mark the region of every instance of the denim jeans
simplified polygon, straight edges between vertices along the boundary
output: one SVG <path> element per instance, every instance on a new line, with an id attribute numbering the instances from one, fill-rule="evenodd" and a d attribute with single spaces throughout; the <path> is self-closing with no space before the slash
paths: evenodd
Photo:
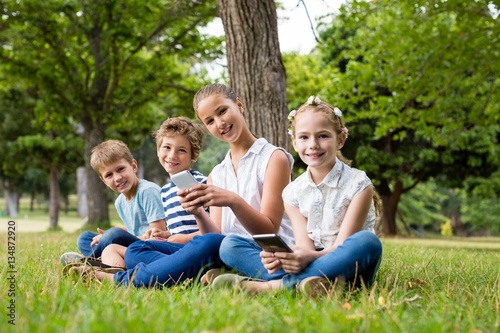
<path id="1" fill-rule="evenodd" d="M 358 284 L 362 280 L 366 286 L 370 286 L 374 280 L 382 258 L 382 245 L 378 237 L 370 231 L 360 231 L 347 238 L 342 245 L 333 251 L 319 257 L 298 274 L 288 274 L 281 269 L 270 276 L 262 265 L 259 254 L 261 249 L 253 240 L 234 235 L 227 236 L 222 243 L 220 249 L 220 256 L 222 260 L 228 267 L 236 270 L 243 275 L 266 280 L 283 279 L 283 285 L 288 288 L 293 288 L 302 280 L 308 277 L 315 276 L 325 277 L 332 281 L 342 276 L 346 281 Z"/>
<path id="2" fill-rule="evenodd" d="M 252 239 L 243 237 L 236 234 L 232 234 L 225 237 L 221 244 L 219 253 L 222 261 L 228 268 L 236 270 L 239 274 L 268 281 L 268 280 L 281 279 L 286 273 L 281 269 L 273 274 L 269 274 L 261 262 L 260 253 L 263 249 Z"/>
<path id="3" fill-rule="evenodd" d="M 132 284 L 137 287 L 169 287 L 190 278 L 197 279 L 210 269 L 222 267 L 222 262 L 219 257 L 219 248 L 224 236 L 220 234 L 213 234 L 209 233 L 201 236 L 196 236 L 186 244 L 156 241 L 138 241 L 129 246 L 125 254 L 125 263 L 128 270 L 123 272 L 119 272 L 114 275 L 114 280 L 116 284 L 123 285 L 128 285 Z"/>
<path id="4" fill-rule="evenodd" d="M 92 247 L 90 245 L 94 237 L 99 234 L 88 231 L 83 232 L 79 237 L 77 241 L 77 245 L 81 253 L 86 256 L 97 258 L 101 257 L 103 251 L 105 247 L 111 244 L 118 244 L 127 247 L 133 243 L 140 240 L 140 239 L 121 228 L 116 227 L 112 227 L 104 232 L 98 244 Z"/>

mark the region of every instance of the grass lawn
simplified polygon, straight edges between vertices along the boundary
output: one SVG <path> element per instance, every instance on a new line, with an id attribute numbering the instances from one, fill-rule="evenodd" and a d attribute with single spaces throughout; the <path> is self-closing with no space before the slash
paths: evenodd
<path id="1" fill-rule="evenodd" d="M 59 257 L 63 252 L 76 250 L 75 241 L 79 233 L 55 232 L 16 232 L 15 247 L 8 248 L 8 219 L 2 217 L 0 231 L 0 257 L 2 261 L 0 272 L 0 332 L 245 332 L 500 332 L 500 238 L 466 239 L 383 239 L 384 256 L 375 285 L 369 290 L 354 291 L 348 290 L 317 300 L 307 298 L 292 291 L 252 296 L 233 290 L 217 290 L 186 283 L 166 290 L 153 290 L 117 287 L 111 284 L 86 283 L 62 276 Z M 15 313 L 15 326 L 9 323 L 11 313 Z M 14 266 L 9 268 L 9 259 Z M 10 301 L 16 306 L 13 310 Z"/>

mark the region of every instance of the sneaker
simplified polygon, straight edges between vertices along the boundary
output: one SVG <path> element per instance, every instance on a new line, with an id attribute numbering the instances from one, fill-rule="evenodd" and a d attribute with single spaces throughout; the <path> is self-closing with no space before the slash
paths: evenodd
<path id="1" fill-rule="evenodd" d="M 300 282 L 298 288 L 303 295 L 312 298 L 317 298 L 322 296 L 326 296 L 330 294 L 329 292 L 332 286 L 331 282 L 327 279 L 323 277 L 317 276 L 313 276 L 304 279 Z"/>
<path id="2" fill-rule="evenodd" d="M 82 254 L 75 252 L 67 252 L 60 256 L 60 262 L 65 266 L 70 264 L 79 263 L 83 263 L 84 259 L 85 261 L 85 256 L 82 255 Z"/>
<path id="3" fill-rule="evenodd" d="M 223 274 L 223 270 L 219 268 L 209 269 L 201 278 L 200 281 L 203 285 L 211 285 L 215 278 L 222 274 Z"/>
<path id="4" fill-rule="evenodd" d="M 211 286 L 216 289 L 218 288 L 229 287 L 239 287 L 243 281 L 247 281 L 250 279 L 247 277 L 230 273 L 224 273 L 214 278 L 212 283 Z"/>

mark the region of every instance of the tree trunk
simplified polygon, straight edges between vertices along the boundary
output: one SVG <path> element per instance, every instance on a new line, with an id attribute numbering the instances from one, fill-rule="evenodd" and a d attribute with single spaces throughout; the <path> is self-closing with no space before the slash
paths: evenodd
<path id="1" fill-rule="evenodd" d="M 60 192 L 58 180 L 58 171 L 53 165 L 50 169 L 50 185 L 49 208 L 49 213 L 50 223 L 49 230 L 56 230 L 58 226 L 59 211 L 60 205 Z"/>
<path id="2" fill-rule="evenodd" d="M 34 210 L 35 194 L 35 192 L 32 192 L 30 196 L 30 212 L 33 212 Z"/>
<path id="3" fill-rule="evenodd" d="M 468 232 L 461 220 L 461 216 L 459 211 L 458 210 L 454 210 L 451 214 L 451 226 L 456 235 L 457 236 L 462 237 L 466 237 L 468 236 Z"/>
<path id="4" fill-rule="evenodd" d="M 280 52 L 277 24 L 277 14 L 274 0 L 218 0 L 219 13 L 223 23 L 226 39 L 226 50 L 230 82 L 231 86 L 241 98 L 244 104 L 246 117 L 250 130 L 258 137 L 264 137 L 270 142 L 285 149 L 290 150 L 290 142 L 287 132 L 288 112 L 286 90 L 286 75 Z"/>
<path id="5" fill-rule="evenodd" d="M 398 231 L 396 223 L 396 214 L 398 209 L 398 205 L 401 195 L 403 191 L 403 185 L 402 181 L 398 180 L 395 183 L 394 189 L 390 191 L 388 186 L 384 186 L 385 182 L 382 182 L 380 186 L 376 188 L 380 195 L 382 203 L 383 208 L 381 217 L 382 233 L 387 236 L 396 235 Z"/>
<path id="6" fill-rule="evenodd" d="M 4 186 L 5 208 L 5 215 L 9 217 L 13 217 L 13 218 L 17 217 L 19 211 L 18 207 L 18 203 L 20 196 L 14 189 L 10 181 L 7 180 Z"/>
<path id="7" fill-rule="evenodd" d="M 106 229 L 110 227 L 110 223 L 108 205 L 108 199 L 106 185 L 101 180 L 98 174 L 94 171 L 90 165 L 90 160 L 92 149 L 98 144 L 104 141 L 104 129 L 88 126 L 85 131 L 85 151 L 84 155 L 86 168 L 87 188 L 87 198 L 88 216 L 87 225 L 93 227 L 99 227 Z"/>
<path id="8" fill-rule="evenodd" d="M 88 212 L 87 193 L 87 189 L 86 168 L 84 167 L 78 167 L 77 170 L 77 213 L 80 218 L 88 219 Z"/>

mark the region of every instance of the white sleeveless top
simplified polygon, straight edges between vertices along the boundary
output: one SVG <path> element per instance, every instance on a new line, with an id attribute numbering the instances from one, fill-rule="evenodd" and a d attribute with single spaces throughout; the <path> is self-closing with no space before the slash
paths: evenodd
<path id="1" fill-rule="evenodd" d="M 282 150 L 288 158 L 291 169 L 293 165 L 293 159 L 291 155 L 283 149 L 270 144 L 265 138 L 257 139 L 240 161 L 238 167 L 238 172 L 237 176 L 231 163 L 230 150 L 226 155 L 225 159 L 211 171 L 211 178 L 214 185 L 234 192 L 240 196 L 251 206 L 258 211 L 260 211 L 265 173 L 272 153 L 278 149 Z M 221 233 L 225 235 L 232 234 L 237 234 L 247 238 L 253 237 L 241 224 L 229 207 L 222 207 Z M 288 244 L 293 244 L 293 233 L 290 221 L 285 212 L 280 228 L 279 233 Z"/>

